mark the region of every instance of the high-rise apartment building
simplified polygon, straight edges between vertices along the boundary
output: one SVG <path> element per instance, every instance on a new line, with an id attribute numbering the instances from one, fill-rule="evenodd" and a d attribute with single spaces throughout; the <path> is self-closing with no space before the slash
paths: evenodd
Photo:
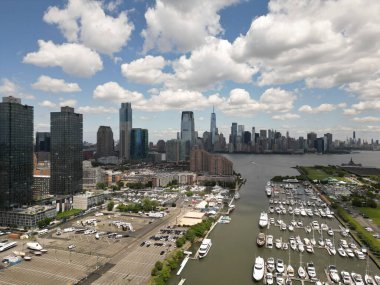
<path id="1" fill-rule="evenodd" d="M 131 153 L 130 155 L 132 160 L 136 160 L 145 159 L 148 155 L 149 148 L 148 147 L 148 130 L 146 129 L 136 128 L 132 128 L 131 135 Z"/>
<path id="2" fill-rule="evenodd" d="M 211 136 L 211 142 L 212 148 L 211 146 L 212 150 L 215 143 L 215 139 L 217 134 L 216 125 L 216 115 L 214 111 L 214 108 L 213 111 L 211 114 L 210 132 Z"/>
<path id="3" fill-rule="evenodd" d="M 62 107 L 60 112 L 51 112 L 51 170 L 50 193 L 54 195 L 71 195 L 82 191 L 83 181 L 83 167 L 82 165 L 83 157 L 82 151 L 83 147 L 83 119 L 82 114 L 74 113 L 74 108 L 68 107 Z"/>
<path id="4" fill-rule="evenodd" d="M 120 135 L 119 144 L 119 148 L 120 158 L 122 161 L 126 161 L 130 160 L 131 146 L 131 142 L 132 120 L 132 112 L 131 103 L 122 103 L 119 112 Z"/>
<path id="5" fill-rule="evenodd" d="M 181 140 L 185 142 L 190 142 L 190 144 L 194 144 L 196 140 L 195 132 L 194 117 L 193 112 L 191 111 L 184 111 L 182 112 L 181 121 Z"/>
<path id="6" fill-rule="evenodd" d="M 4 209 L 8 209 L 14 206 L 18 207 L 30 203 L 32 199 L 33 169 L 33 106 L 21 105 L 21 99 L 10 97 L 4 97 L 0 106 L 0 208 Z"/>
<path id="7" fill-rule="evenodd" d="M 36 132 L 36 147 L 35 151 L 38 152 L 50 152 L 50 132 Z"/>
<path id="8" fill-rule="evenodd" d="M 100 126 L 97 133 L 97 144 L 96 157 L 104 157 L 111 156 L 115 155 L 114 148 L 114 144 L 113 133 L 111 127 L 107 126 Z"/>

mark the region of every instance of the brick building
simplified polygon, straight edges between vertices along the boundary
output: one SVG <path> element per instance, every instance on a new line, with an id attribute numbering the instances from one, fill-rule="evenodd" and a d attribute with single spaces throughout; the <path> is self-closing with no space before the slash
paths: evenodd
<path id="1" fill-rule="evenodd" d="M 226 158 L 220 155 L 208 153 L 207 151 L 200 149 L 194 148 L 191 153 L 190 158 L 190 170 L 194 172 L 201 173 L 207 173 L 210 175 L 233 175 L 233 163 Z"/>

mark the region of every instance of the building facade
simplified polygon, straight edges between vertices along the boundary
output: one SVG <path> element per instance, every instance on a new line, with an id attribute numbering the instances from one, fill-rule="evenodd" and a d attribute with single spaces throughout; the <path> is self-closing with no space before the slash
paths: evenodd
<path id="1" fill-rule="evenodd" d="M 233 175 L 233 163 L 229 160 L 223 156 L 214 154 L 211 154 L 204 150 L 200 149 L 194 148 L 191 153 L 190 160 L 190 171 L 198 173 L 206 173 L 210 175 Z"/>
<path id="2" fill-rule="evenodd" d="M 97 133 L 97 141 L 96 156 L 97 158 L 102 157 L 112 156 L 115 155 L 114 148 L 114 144 L 113 133 L 111 127 L 107 126 L 100 126 Z"/>
<path id="3" fill-rule="evenodd" d="M 211 146 L 212 150 L 215 143 L 217 133 L 216 126 L 216 115 L 213 108 L 213 112 L 211 114 L 210 130 L 211 138 Z"/>
<path id="4" fill-rule="evenodd" d="M 104 202 L 105 198 L 105 195 L 100 193 L 98 194 L 91 192 L 86 192 L 86 193 L 73 196 L 73 208 L 75 209 L 79 209 L 86 210 L 92 207 Z"/>
<path id="5" fill-rule="evenodd" d="M 132 160 L 139 160 L 147 158 L 149 149 L 148 145 L 149 145 L 148 133 L 147 129 L 136 128 L 132 128 L 131 135 L 131 153 L 130 155 Z"/>
<path id="6" fill-rule="evenodd" d="M 83 148 L 83 118 L 82 114 L 74 113 L 74 109 L 70 107 L 62 107 L 60 112 L 51 112 L 51 170 L 50 193 L 53 195 L 72 195 L 82 191 L 83 181 L 83 165 L 82 167 L 83 156 L 82 152 Z"/>
<path id="7" fill-rule="evenodd" d="M 14 207 L 19 207 L 23 205 L 31 203 L 32 199 L 33 168 L 33 107 L 21 104 L 21 100 L 13 97 L 4 97 L 0 105 L 0 208 L 7 209 Z"/>
<path id="8" fill-rule="evenodd" d="M 130 159 L 131 147 L 131 142 L 132 120 L 132 112 L 131 103 L 122 103 L 119 112 L 120 135 L 119 144 L 119 149 L 120 159 L 123 161 L 129 161 Z"/>
<path id="9" fill-rule="evenodd" d="M 50 193 L 50 175 L 34 175 L 34 177 L 32 189 L 33 197 L 33 201 L 39 201 L 48 198 Z"/>
<path id="10" fill-rule="evenodd" d="M 56 208 L 51 206 L 34 206 L 24 209 L 16 209 L 9 211 L 0 211 L 0 226 L 11 227 L 15 226 L 21 228 L 21 227 L 32 228 L 36 228 L 38 222 L 46 218 L 54 218 L 56 215 Z"/>
<path id="11" fill-rule="evenodd" d="M 36 146 L 35 151 L 38 152 L 50 152 L 50 132 L 36 132 Z"/>

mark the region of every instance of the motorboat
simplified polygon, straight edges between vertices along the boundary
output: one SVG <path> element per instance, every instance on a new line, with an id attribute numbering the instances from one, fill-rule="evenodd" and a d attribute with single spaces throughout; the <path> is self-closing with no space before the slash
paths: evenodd
<path id="1" fill-rule="evenodd" d="M 282 245 L 282 249 L 285 250 L 289 249 L 288 248 L 288 243 L 285 243 L 285 241 Z"/>
<path id="2" fill-rule="evenodd" d="M 322 223 L 320 227 L 321 227 L 322 230 L 327 231 L 330 229 L 328 228 L 327 224 Z"/>
<path id="3" fill-rule="evenodd" d="M 328 269 L 329 273 L 329 275 L 332 281 L 336 283 L 339 283 L 340 279 L 340 277 L 338 273 L 338 270 L 337 270 L 335 265 L 329 265 Z"/>
<path id="4" fill-rule="evenodd" d="M 283 273 L 285 270 L 283 260 L 279 259 L 277 259 L 276 268 L 277 272 L 279 273 Z"/>
<path id="5" fill-rule="evenodd" d="M 284 223 L 282 223 L 280 227 L 282 231 L 283 230 L 286 230 L 287 229 L 287 225 Z"/>
<path id="6" fill-rule="evenodd" d="M 376 275 L 374 276 L 375 282 L 378 284 L 376 285 L 380 285 L 380 276 Z"/>
<path id="7" fill-rule="evenodd" d="M 268 285 L 272 285 L 274 282 L 273 274 L 271 273 L 267 273 L 265 277 L 266 284 Z"/>
<path id="8" fill-rule="evenodd" d="M 267 260 L 267 271 L 269 272 L 273 272 L 275 269 L 275 262 L 273 257 L 269 257 Z"/>
<path id="9" fill-rule="evenodd" d="M 268 214 L 266 212 L 262 212 L 260 215 L 259 224 L 259 226 L 263 228 L 266 227 L 267 227 L 268 223 Z"/>
<path id="10" fill-rule="evenodd" d="M 352 281 L 350 275 L 347 271 L 341 271 L 341 278 L 343 282 L 343 284 L 350 285 L 352 284 Z"/>
<path id="11" fill-rule="evenodd" d="M 320 238 L 318 241 L 318 245 L 322 247 L 326 244 L 325 243 L 323 239 L 324 238 Z"/>
<path id="12" fill-rule="evenodd" d="M 282 247 L 282 243 L 281 239 L 276 239 L 275 242 L 275 246 L 277 249 L 281 249 Z"/>
<path id="13" fill-rule="evenodd" d="M 269 213 L 274 213 L 274 208 L 275 207 L 271 206 L 269 208 Z"/>
<path id="14" fill-rule="evenodd" d="M 273 248 L 273 236 L 271 235 L 267 235 L 266 238 L 266 247 L 271 248 Z"/>
<path id="15" fill-rule="evenodd" d="M 360 260 L 364 260 L 366 258 L 365 254 L 361 251 L 357 249 L 354 251 L 356 255 Z"/>
<path id="16" fill-rule="evenodd" d="M 285 285 L 292 285 L 292 281 L 290 277 L 291 276 L 287 276 L 286 280 L 285 281 Z"/>
<path id="17" fill-rule="evenodd" d="M 334 235 L 334 231 L 330 228 L 329 230 L 328 228 L 328 232 L 327 230 L 328 235 L 333 236 Z"/>
<path id="18" fill-rule="evenodd" d="M 313 263 L 312 262 L 308 262 L 310 263 L 307 263 L 307 272 L 311 280 L 312 279 L 316 278 L 316 271 Z"/>
<path id="19" fill-rule="evenodd" d="M 345 251 L 342 247 L 339 247 L 338 250 L 339 255 L 343 257 L 347 257 L 347 255 Z"/>
<path id="20" fill-rule="evenodd" d="M 265 190 L 268 197 L 270 197 L 271 196 L 273 191 L 271 186 L 267 186 Z"/>
<path id="21" fill-rule="evenodd" d="M 312 238 L 311 237 L 310 242 L 314 247 L 316 244 L 316 242 L 314 238 Z"/>
<path id="22" fill-rule="evenodd" d="M 306 251 L 309 253 L 314 253 L 314 250 L 312 245 L 311 244 L 307 244 L 306 247 Z"/>
<path id="23" fill-rule="evenodd" d="M 315 230 L 319 230 L 319 225 L 318 221 L 312 221 L 312 228 Z"/>
<path id="24" fill-rule="evenodd" d="M 306 226 L 305 229 L 306 232 L 309 233 L 311 232 L 311 227 L 310 226 Z"/>
<path id="25" fill-rule="evenodd" d="M 262 257 L 258 256 L 257 258 L 256 256 L 255 263 L 253 269 L 253 274 L 252 276 L 255 281 L 259 281 L 263 278 L 264 274 L 264 259 Z"/>
<path id="26" fill-rule="evenodd" d="M 44 248 L 37 242 L 29 242 L 26 244 L 28 249 L 40 251 Z"/>
<path id="27" fill-rule="evenodd" d="M 364 283 L 361 275 L 357 273 L 353 272 L 352 271 L 351 276 L 353 281 L 355 285 L 364 285 Z"/>
<path id="28" fill-rule="evenodd" d="M 198 252 L 199 256 L 200 259 L 205 257 L 208 253 L 212 245 L 211 239 L 203 239 L 203 240 Z"/>
<path id="29" fill-rule="evenodd" d="M 328 246 L 327 249 L 330 255 L 336 255 L 336 251 L 335 247 L 331 245 L 332 246 Z"/>
<path id="30" fill-rule="evenodd" d="M 294 231 L 294 226 L 290 224 L 288 226 L 288 230 L 292 232 Z"/>
<path id="31" fill-rule="evenodd" d="M 353 251 L 349 248 L 347 248 L 345 249 L 347 256 L 351 257 L 355 257 L 355 255 Z"/>
<path id="32" fill-rule="evenodd" d="M 299 243 L 298 245 L 298 249 L 300 252 L 304 252 L 305 248 L 304 249 L 304 244 L 303 243 Z"/>
<path id="33" fill-rule="evenodd" d="M 260 247 L 264 246 L 266 241 L 266 238 L 264 233 L 259 233 L 257 237 L 257 245 Z"/>
<path id="34" fill-rule="evenodd" d="M 279 285 L 283 285 L 284 283 L 284 278 L 282 274 L 281 273 L 277 273 L 276 276 L 276 284 Z"/>
<path id="35" fill-rule="evenodd" d="M 373 277 L 367 274 L 365 274 L 364 279 L 364 280 L 366 284 L 367 285 L 376 285 L 375 281 L 374 281 Z"/>

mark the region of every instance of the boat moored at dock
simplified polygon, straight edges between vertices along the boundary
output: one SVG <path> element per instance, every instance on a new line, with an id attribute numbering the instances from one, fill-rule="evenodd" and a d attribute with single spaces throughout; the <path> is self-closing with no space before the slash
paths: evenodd
<path id="1" fill-rule="evenodd" d="M 199 257 L 200 259 L 205 257 L 208 253 L 212 245 L 211 239 L 204 239 L 202 242 L 202 243 L 199 249 Z"/>

